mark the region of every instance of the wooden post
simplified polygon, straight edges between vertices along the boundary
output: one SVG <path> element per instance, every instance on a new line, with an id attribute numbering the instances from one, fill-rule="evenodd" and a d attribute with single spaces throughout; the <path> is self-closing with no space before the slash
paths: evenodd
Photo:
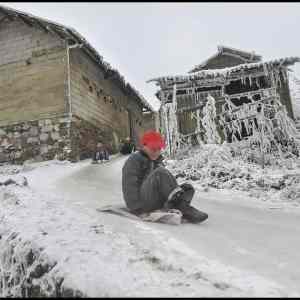
<path id="1" fill-rule="evenodd" d="M 169 149 L 169 154 L 171 158 L 173 158 L 172 153 L 172 142 L 170 133 L 169 122 L 169 107 L 167 107 L 167 112 L 166 116 L 167 124 L 168 139 Z"/>
<path id="2" fill-rule="evenodd" d="M 262 103 L 261 108 L 261 109 L 260 127 L 261 127 L 260 133 L 260 137 L 261 143 L 260 142 L 261 155 L 262 165 L 262 169 L 264 169 L 265 165 L 264 147 L 264 106 Z"/>

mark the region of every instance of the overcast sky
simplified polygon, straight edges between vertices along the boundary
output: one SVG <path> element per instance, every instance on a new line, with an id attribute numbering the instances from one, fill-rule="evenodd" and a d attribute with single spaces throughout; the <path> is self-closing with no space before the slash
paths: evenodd
<path id="1" fill-rule="evenodd" d="M 103 58 L 119 71 L 125 78 L 143 94 L 146 99 L 157 107 L 158 102 L 154 95 L 157 89 L 154 83 L 146 83 L 147 80 L 157 76 L 186 74 L 191 68 L 216 53 L 218 45 L 224 45 L 248 51 L 254 51 L 266 60 L 289 56 L 300 56 L 300 41 L 298 37 L 300 25 L 300 3 L 91 3 L 10 3 L 0 2 L 0 4 L 55 21 L 74 28 L 87 39 Z M 300 77 L 300 63 L 294 67 L 296 75 Z"/>

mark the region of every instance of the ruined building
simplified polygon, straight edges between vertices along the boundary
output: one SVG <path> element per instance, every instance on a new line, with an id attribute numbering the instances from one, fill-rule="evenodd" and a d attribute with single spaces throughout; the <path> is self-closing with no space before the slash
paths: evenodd
<path id="1" fill-rule="evenodd" d="M 270 116 L 274 107 L 284 107 L 289 118 L 294 119 L 294 111 L 289 88 L 288 67 L 300 61 L 298 57 L 281 58 L 269 61 L 262 61 L 262 57 L 252 52 L 247 52 L 227 47 L 220 46 L 217 53 L 202 63 L 194 67 L 187 75 L 162 77 L 149 80 L 148 82 L 154 81 L 159 88 L 156 95 L 161 102 L 160 117 L 160 129 L 166 133 L 175 121 L 181 139 L 198 136 L 203 136 L 203 129 L 198 122 L 203 116 L 202 112 L 207 102 L 208 95 L 213 96 L 217 116 L 215 120 L 222 139 L 231 142 L 233 138 L 240 139 L 250 134 L 248 129 L 251 124 L 257 123 L 256 116 L 263 108 Z M 172 110 L 176 105 L 176 121 L 172 120 Z M 240 134 L 233 136 L 233 127 L 238 129 Z M 173 108 L 167 105 L 171 103 L 177 103 Z"/>
<path id="2" fill-rule="evenodd" d="M 82 157 L 88 157 L 95 143 L 100 140 L 108 144 L 113 152 L 117 150 L 121 139 L 130 136 L 135 142 L 144 130 L 143 119 L 144 112 L 153 110 L 148 102 L 128 83 L 124 79 L 117 70 L 113 69 L 81 35 L 73 29 L 62 25 L 5 7 L 0 6 L 0 160 L 4 161 L 12 159 L 22 161 L 35 157 L 42 159 L 65 158 L 76 160 Z"/>

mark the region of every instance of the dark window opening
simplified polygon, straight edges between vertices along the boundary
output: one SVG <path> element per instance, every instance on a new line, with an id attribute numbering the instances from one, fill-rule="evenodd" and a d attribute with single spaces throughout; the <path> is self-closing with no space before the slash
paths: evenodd
<path id="1" fill-rule="evenodd" d="M 252 79 L 252 83 L 250 85 L 250 79 L 248 78 L 247 77 L 243 83 L 241 79 L 232 81 L 226 86 L 225 87 L 225 93 L 229 95 L 237 94 L 246 92 L 260 90 L 258 89 L 265 88 L 271 88 L 270 84 L 267 79 L 266 76 L 261 76 L 256 78 L 257 79 L 256 81 L 253 77 Z"/>
<path id="2" fill-rule="evenodd" d="M 261 96 L 258 94 L 256 94 L 252 96 L 252 99 L 255 101 L 257 101 L 261 100 Z"/>
<path id="3" fill-rule="evenodd" d="M 176 95 L 183 95 L 197 93 L 201 92 L 216 91 L 221 91 L 221 86 L 213 86 L 211 87 L 200 87 L 195 89 L 194 91 L 190 89 L 184 89 L 178 90 L 176 91 Z M 172 100 L 173 94 L 171 93 L 167 96 L 167 100 Z"/>
<path id="4" fill-rule="evenodd" d="M 176 95 L 180 95 L 187 94 L 187 90 L 185 89 L 181 90 L 177 90 L 176 92 Z M 172 94 L 171 95 L 172 97 Z"/>
<path id="5" fill-rule="evenodd" d="M 93 92 L 93 87 L 91 86 L 89 86 L 89 91 L 92 92 Z"/>
<path id="6" fill-rule="evenodd" d="M 196 88 L 196 92 L 211 91 L 219 91 L 221 90 L 221 86 L 214 86 L 210 87 L 206 87 Z"/>
<path id="7" fill-rule="evenodd" d="M 258 128 L 258 123 L 256 118 L 249 120 L 249 132 L 247 132 L 246 127 L 243 121 L 241 124 L 241 129 L 240 131 L 241 135 L 237 132 L 235 132 L 235 138 L 239 141 L 247 137 L 249 137 L 253 135 L 253 131 L 254 130 L 250 129 L 250 124 L 252 123 L 256 124 L 253 126 L 256 128 Z M 227 130 L 227 142 L 231 143 L 232 141 L 233 143 L 233 133 Z"/>
<path id="8" fill-rule="evenodd" d="M 240 106 L 246 103 L 251 103 L 251 101 L 248 97 L 244 96 L 245 97 L 235 98 L 231 98 L 231 101 L 234 105 L 239 106 Z"/>

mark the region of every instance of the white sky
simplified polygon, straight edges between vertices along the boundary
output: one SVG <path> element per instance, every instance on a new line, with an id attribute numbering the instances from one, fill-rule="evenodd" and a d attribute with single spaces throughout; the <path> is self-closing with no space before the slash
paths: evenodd
<path id="1" fill-rule="evenodd" d="M 249 51 L 254 51 L 266 60 L 289 56 L 300 56 L 300 42 L 297 37 L 300 26 L 300 3 L 174 3 L 47 3 L 10 3 L 0 2 L 0 4 L 55 21 L 74 28 L 87 39 L 103 58 L 119 71 L 125 78 L 129 82 L 141 92 L 147 100 L 157 107 L 158 100 L 154 97 L 157 87 L 152 83 L 145 83 L 149 79 L 159 76 L 185 74 L 194 66 L 216 53 L 218 44 Z M 296 75 L 300 77 L 300 63 L 294 67 Z"/>

